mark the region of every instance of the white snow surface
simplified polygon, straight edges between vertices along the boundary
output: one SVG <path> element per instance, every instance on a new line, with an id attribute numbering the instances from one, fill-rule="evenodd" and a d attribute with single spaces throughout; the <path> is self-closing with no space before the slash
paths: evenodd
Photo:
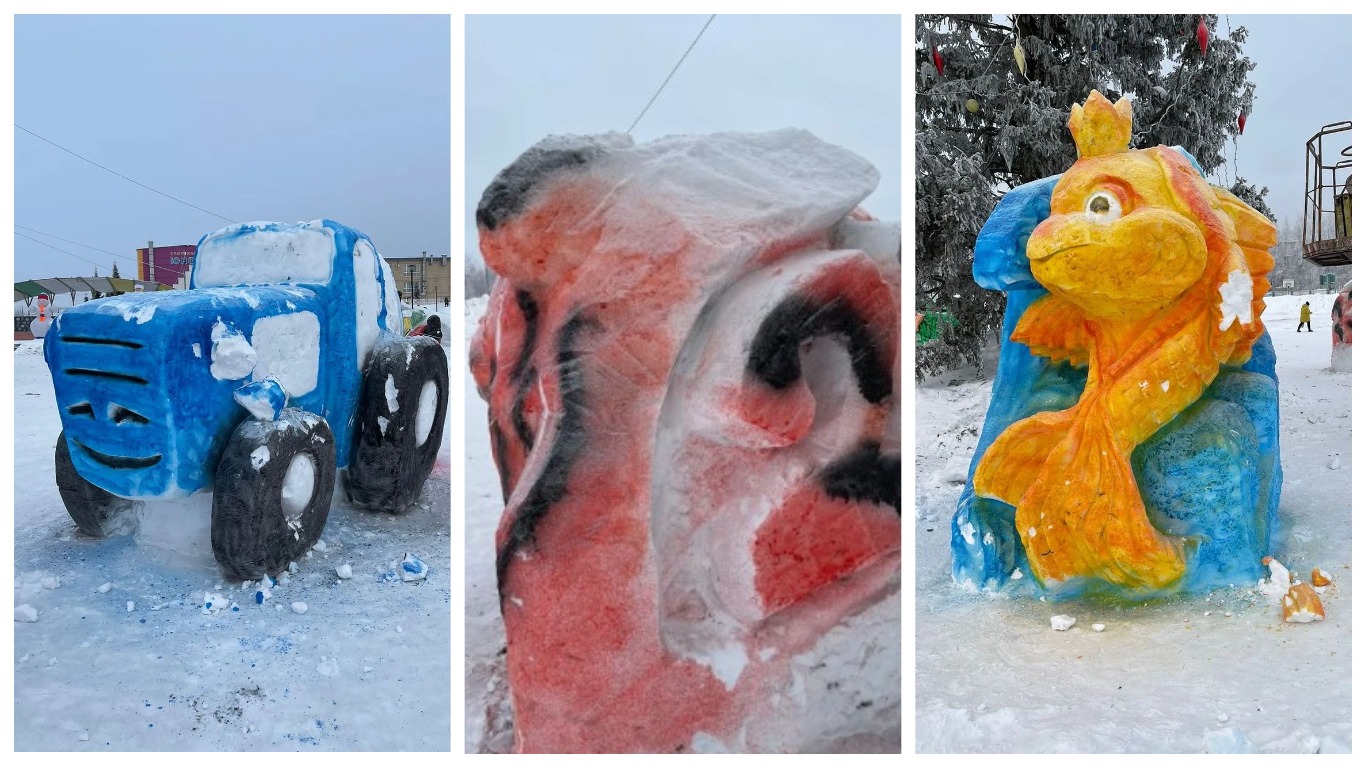
<path id="1" fill-rule="evenodd" d="M 314 313 L 305 311 L 296 313 L 260 318 L 253 323 L 251 348 L 255 351 L 256 361 L 252 374 L 252 381 L 260 381 L 273 376 L 291 399 L 301 397 L 316 389 L 320 362 L 320 322 Z"/>
<path id="2" fill-rule="evenodd" d="M 1132 606 L 1077 599 L 1063 602 L 990 597 L 956 588 L 950 576 L 949 520 L 964 486 L 958 468 L 971 457 L 989 400 L 995 363 L 990 360 L 980 380 L 972 370 L 955 372 L 916 386 L 915 495 L 915 751 L 945 753 L 1118 752 L 1151 753 L 1239 751 L 1288 752 L 1346 752 L 1352 748 L 1351 665 L 1352 585 L 1348 578 L 1333 583 L 1322 594 L 1327 620 L 1305 624 L 1284 623 L 1280 604 L 1249 585 Z M 1328 316 L 1335 295 L 1269 296 L 1263 319 L 1275 343 L 1279 364 L 1283 482 L 1278 531 L 1270 553 L 1305 581 L 1313 568 L 1350 568 L 1351 490 L 1349 474 L 1327 470 L 1323 457 L 1328 445 L 1350 466 L 1351 377 L 1330 370 L 1330 334 L 1294 334 L 1300 304 L 1307 299 L 1318 317 Z M 1053 632 L 1048 619 L 1064 611 L 1086 623 L 1105 623 L 1105 632 Z"/>
<path id="3" fill-rule="evenodd" d="M 231 225 L 206 236 L 198 247 L 193 270 L 193 286 L 198 287 L 299 283 L 325 284 L 330 281 L 335 247 L 334 233 L 318 219 L 283 231 L 271 231 L 263 228 L 268 222 L 255 222 Z"/>
<path id="4" fill-rule="evenodd" d="M 1251 278 L 1247 271 L 1235 270 L 1229 274 L 1228 281 L 1220 286 L 1221 303 L 1220 307 L 1221 319 L 1219 326 L 1221 331 L 1228 329 L 1236 319 L 1244 325 L 1250 324 L 1254 321 L 1251 305 L 1253 294 Z"/>
<path id="5" fill-rule="evenodd" d="M 250 374 L 255 367 L 257 361 L 256 352 L 241 332 L 230 328 L 220 319 L 214 325 L 211 336 L 213 342 L 211 352 L 211 373 L 217 380 L 236 380 L 244 378 Z"/>
<path id="6" fill-rule="evenodd" d="M 213 559 L 209 539 L 211 494 L 142 504 L 138 535 L 91 540 L 77 534 L 53 482 L 53 450 L 61 425 L 41 341 L 29 341 L 15 348 L 14 470 L 26 485 L 14 512 L 14 606 L 31 605 L 38 621 L 14 624 L 14 746 L 16 750 L 137 751 L 389 751 L 451 749 L 450 436 L 446 429 L 435 468 L 418 504 L 401 516 L 363 512 L 348 506 L 338 485 L 324 534 L 328 548 L 302 560 L 288 583 L 276 584 L 262 606 L 255 603 L 256 584 L 227 583 Z M 430 565 L 427 579 L 408 584 L 376 581 L 375 571 L 411 551 Z M 229 608 L 203 616 L 204 597 L 218 592 L 229 601 Z M 357 578 L 340 580 L 335 569 L 348 562 Z M 288 609 L 294 601 L 310 606 L 303 616 Z M 46 578 L 60 579 L 60 589 L 44 589 Z"/>

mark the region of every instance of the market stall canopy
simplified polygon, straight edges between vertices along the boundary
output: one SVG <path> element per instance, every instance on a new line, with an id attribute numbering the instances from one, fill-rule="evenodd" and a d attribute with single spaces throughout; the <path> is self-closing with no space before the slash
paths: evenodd
<path id="1" fill-rule="evenodd" d="M 136 291 L 136 286 L 141 285 L 143 291 L 172 290 L 172 286 L 157 283 L 153 281 L 142 281 L 123 278 L 93 277 L 65 277 L 28 280 L 15 284 L 15 301 L 27 301 L 40 294 L 45 293 L 52 295 L 68 293 L 73 296 L 78 293 L 95 292 L 106 294 L 117 292 L 130 293 Z"/>

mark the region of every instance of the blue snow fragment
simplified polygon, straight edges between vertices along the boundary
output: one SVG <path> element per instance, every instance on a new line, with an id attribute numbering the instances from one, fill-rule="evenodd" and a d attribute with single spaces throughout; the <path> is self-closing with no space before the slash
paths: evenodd
<path id="1" fill-rule="evenodd" d="M 426 578 L 428 570 L 428 565 L 412 553 L 408 553 L 403 561 L 401 565 L 402 573 L 402 580 L 405 582 L 418 581 Z"/>
<path id="2" fill-rule="evenodd" d="M 233 396 L 236 402 L 258 419 L 277 421 L 287 402 L 287 396 L 282 386 L 273 376 L 263 380 L 249 383 L 234 391 Z"/>
<path id="3" fill-rule="evenodd" d="M 260 605 L 264 603 L 270 596 L 269 590 L 264 589 L 258 589 L 255 593 L 254 599 L 257 604 Z"/>

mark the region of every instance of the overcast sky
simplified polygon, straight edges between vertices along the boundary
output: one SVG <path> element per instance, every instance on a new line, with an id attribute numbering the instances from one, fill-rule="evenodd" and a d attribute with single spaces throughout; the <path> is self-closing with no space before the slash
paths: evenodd
<path id="1" fill-rule="evenodd" d="M 106 167 L 233 221 L 334 219 L 368 233 L 386 257 L 450 252 L 450 17 L 320 16 L 16 16 L 15 21 L 15 123 Z M 15 216 L 16 230 L 93 261 L 94 265 L 15 236 L 15 280 L 109 273 L 116 257 L 35 234 L 34 229 L 128 257 L 117 261 L 123 277 L 136 277 L 134 251 L 151 240 L 160 245 L 189 244 L 229 222 L 159 196 L 90 165 L 15 128 Z"/>
<path id="2" fill-rule="evenodd" d="M 632 134 L 637 143 L 672 134 L 805 128 L 825 141 L 844 146 L 871 161 L 882 175 L 878 188 L 863 206 L 879 219 L 899 220 L 901 203 L 900 18 L 896 16 L 718 16 Z M 701 16 L 468 16 L 465 23 L 466 79 L 465 245 L 468 253 L 478 251 L 474 212 L 483 191 L 495 174 L 533 144 L 549 134 L 625 132 L 707 20 Z"/>
<path id="3" fill-rule="evenodd" d="M 1351 16 L 1280 16 L 1236 14 L 1222 18 L 1212 34 L 1227 36 L 1227 23 L 1248 28 L 1249 36 L 1242 50 L 1257 65 L 1248 78 L 1257 85 L 1255 106 L 1237 146 L 1237 174 L 1260 187 L 1271 188 L 1267 199 L 1282 228 L 1297 223 L 1303 211 L 1306 142 L 1325 124 L 1351 119 Z M 1340 135 L 1324 148 L 1334 154 L 1351 141 Z M 1233 183 L 1232 151 L 1226 181 Z"/>

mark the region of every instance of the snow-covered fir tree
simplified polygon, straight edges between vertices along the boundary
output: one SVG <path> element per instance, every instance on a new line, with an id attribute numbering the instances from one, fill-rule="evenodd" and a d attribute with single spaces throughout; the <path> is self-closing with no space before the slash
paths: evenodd
<path id="1" fill-rule="evenodd" d="M 1133 104 L 1133 147 L 1184 146 L 1213 178 L 1236 148 L 1239 115 L 1253 104 L 1254 86 L 1247 78 L 1254 65 L 1241 51 L 1248 30 L 1233 28 L 1213 14 L 1204 16 L 1207 47 L 1201 52 L 1198 15 L 916 15 L 916 312 L 947 312 L 953 320 L 939 324 L 940 338 L 916 349 L 917 378 L 963 364 L 980 365 L 982 348 L 999 337 L 1005 301 L 1000 293 L 979 288 L 972 278 L 972 250 L 978 232 L 999 198 L 1010 188 L 1065 171 L 1076 160 L 1076 149 L 1066 125 L 1072 104 L 1083 103 L 1093 88 L 1112 100 L 1127 95 Z M 1264 200 L 1266 192 L 1236 175 L 1231 191 L 1262 212 L 1271 213 Z"/>

